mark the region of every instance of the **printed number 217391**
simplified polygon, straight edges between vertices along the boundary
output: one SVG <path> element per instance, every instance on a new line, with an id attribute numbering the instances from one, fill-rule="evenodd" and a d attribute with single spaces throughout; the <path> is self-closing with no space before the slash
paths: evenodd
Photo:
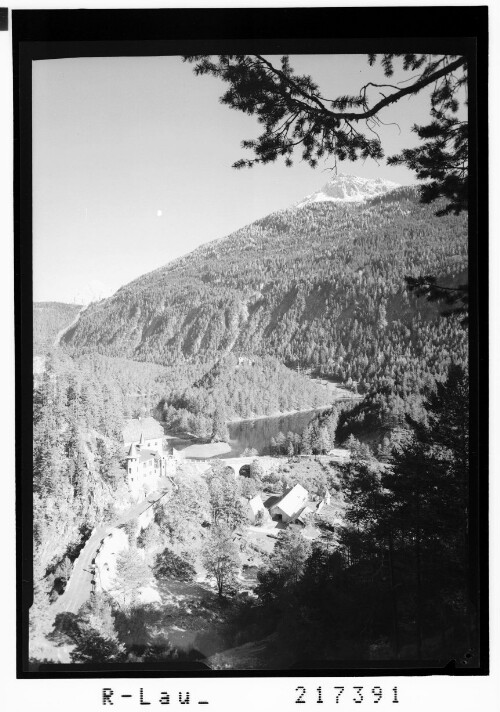
<path id="1" fill-rule="evenodd" d="M 295 690 L 297 694 L 295 702 L 297 704 L 333 702 L 339 705 L 342 701 L 360 704 L 364 702 L 378 704 L 383 698 L 393 703 L 399 703 L 397 687 L 384 691 L 381 686 L 368 687 L 360 686 L 344 687 L 346 686 L 335 686 L 332 688 L 327 688 L 319 687 L 309 693 L 305 686 L 298 686 Z"/>

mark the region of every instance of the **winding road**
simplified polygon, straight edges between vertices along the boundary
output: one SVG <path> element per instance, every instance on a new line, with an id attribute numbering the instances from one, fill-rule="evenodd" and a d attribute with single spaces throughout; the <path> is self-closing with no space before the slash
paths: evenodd
<path id="1" fill-rule="evenodd" d="M 73 570 L 64 592 L 51 606 L 51 610 L 54 616 L 63 612 L 77 613 L 79 609 L 89 598 L 93 587 L 93 565 L 97 554 L 105 538 L 110 534 L 111 530 L 137 517 L 170 493 L 170 490 L 151 493 L 146 500 L 135 505 L 111 522 L 96 528 L 88 540 L 75 561 Z"/>

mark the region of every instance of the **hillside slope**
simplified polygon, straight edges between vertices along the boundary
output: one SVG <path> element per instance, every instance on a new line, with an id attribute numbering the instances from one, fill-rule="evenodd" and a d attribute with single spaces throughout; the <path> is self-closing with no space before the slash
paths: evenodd
<path id="1" fill-rule="evenodd" d="M 71 304 L 56 302 L 35 302 L 33 305 L 33 349 L 34 355 L 42 356 L 53 346 L 53 342 L 60 330 L 69 325 L 74 319 L 80 310 L 82 305 Z"/>
<path id="2" fill-rule="evenodd" d="M 421 205 L 414 188 L 401 188 L 362 202 L 313 202 L 268 215 L 225 238 L 202 246 L 193 252 L 122 287 L 114 296 L 89 307 L 62 340 L 71 354 L 98 353 L 169 365 L 184 359 L 192 361 L 216 359 L 222 353 L 271 355 L 288 365 L 320 370 L 344 381 L 373 380 L 374 376 L 395 379 L 400 371 L 410 378 L 413 364 L 415 372 L 442 372 L 452 353 L 459 358 L 466 358 L 466 336 L 455 320 L 439 319 L 437 306 L 408 296 L 404 288 L 404 275 L 434 274 L 451 282 L 463 280 L 467 265 L 467 225 L 464 216 L 435 217 L 436 206 Z"/>

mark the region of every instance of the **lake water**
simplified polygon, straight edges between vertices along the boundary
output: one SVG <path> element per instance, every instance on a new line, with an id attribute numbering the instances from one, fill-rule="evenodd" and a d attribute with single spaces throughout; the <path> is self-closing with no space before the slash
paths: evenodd
<path id="1" fill-rule="evenodd" d="M 229 422 L 228 427 L 230 438 L 229 443 L 232 451 L 216 456 L 221 459 L 237 457 L 247 448 L 256 448 L 261 456 L 269 454 L 270 440 L 281 432 L 286 436 L 288 432 L 296 433 L 300 435 L 309 422 L 320 412 L 325 409 L 320 408 L 312 410 L 283 415 L 244 420 L 236 422 Z M 189 447 L 193 446 L 193 439 L 178 437 L 169 435 L 169 445 L 177 450 L 182 451 Z"/>
<path id="2" fill-rule="evenodd" d="M 269 454 L 270 440 L 281 432 L 286 436 L 288 432 L 296 433 L 300 435 L 309 422 L 320 412 L 325 409 L 320 408 L 308 411 L 276 416 L 251 419 L 228 423 L 231 451 L 217 456 L 220 459 L 237 457 L 247 448 L 255 448 L 262 455 Z M 193 445 L 193 440 L 169 435 L 169 445 L 180 451 L 184 450 Z"/>
<path id="3" fill-rule="evenodd" d="M 269 448 L 272 437 L 276 438 L 281 431 L 286 436 L 288 432 L 300 435 L 308 424 L 323 408 L 309 411 L 256 419 L 244 420 L 237 422 L 228 423 L 232 452 L 221 457 L 234 457 L 239 455 L 247 448 L 256 448 L 261 456 L 269 453 Z"/>
<path id="4" fill-rule="evenodd" d="M 276 438 L 281 431 L 286 436 L 288 432 L 301 435 L 304 429 L 316 415 L 331 406 L 288 414 L 251 419 L 228 423 L 231 451 L 217 456 L 222 459 L 238 457 L 246 448 L 255 448 L 261 456 L 270 454 L 270 443 L 272 438 Z M 332 406 L 337 402 L 356 400 L 359 396 L 351 393 L 334 383 L 328 383 L 324 381 L 325 385 L 330 389 L 332 398 Z M 192 440 L 181 438 L 171 438 L 169 444 L 180 451 L 194 444 Z"/>

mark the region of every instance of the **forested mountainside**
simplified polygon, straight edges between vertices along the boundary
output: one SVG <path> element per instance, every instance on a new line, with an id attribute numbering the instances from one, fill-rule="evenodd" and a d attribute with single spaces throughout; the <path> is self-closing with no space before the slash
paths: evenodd
<path id="1" fill-rule="evenodd" d="M 58 333 L 72 322 L 77 315 L 81 308 L 81 305 L 69 304 L 57 302 L 39 302 L 33 304 L 33 354 L 41 356 L 50 350 Z"/>
<path id="2" fill-rule="evenodd" d="M 165 367 L 155 364 L 93 354 L 71 359 L 59 349 L 48 354 L 46 368 L 71 381 L 73 390 L 81 400 L 82 408 L 80 415 L 86 426 L 96 427 L 104 403 L 112 403 L 112 408 L 106 417 L 110 419 L 108 424 L 118 432 L 117 415 L 124 419 L 147 415 L 152 412 L 172 428 L 186 430 L 200 437 L 209 437 L 212 433 L 212 423 L 216 410 L 224 420 L 319 407 L 331 403 L 331 396 L 329 390 L 303 374 L 291 370 L 272 357 L 238 357 L 231 353 L 217 361 L 192 364 L 182 359 L 176 366 Z M 42 379 L 37 376 L 35 386 L 40 387 Z"/>
<path id="3" fill-rule="evenodd" d="M 272 357 L 237 357 L 232 353 L 218 362 L 191 386 L 183 387 L 182 382 L 166 389 L 162 398 L 160 416 L 170 427 L 189 431 L 201 437 L 210 437 L 214 430 L 214 419 L 217 417 L 225 421 L 237 417 L 245 418 L 320 407 L 331 403 L 331 395 L 329 390 L 310 379 L 289 369 Z"/>
<path id="4" fill-rule="evenodd" d="M 91 410 L 105 399 L 113 399 L 114 409 L 127 418 L 153 413 L 171 428 L 187 431 L 201 437 L 211 437 L 216 410 L 223 420 L 273 414 L 280 412 L 320 407 L 332 402 L 329 390 L 303 374 L 291 370 L 272 357 L 237 358 L 233 353 L 215 362 L 190 364 L 184 360 L 170 367 L 95 354 L 70 359 L 59 351 L 50 356 L 56 370 L 67 370 L 71 363 L 74 386 Z"/>
<path id="5" fill-rule="evenodd" d="M 98 353 L 169 365 L 186 359 L 190 362 L 216 360 L 224 350 L 246 355 L 271 355 L 288 365 L 315 368 L 344 382 L 355 381 L 362 392 L 377 379 L 382 383 L 402 381 L 409 385 L 427 374 L 443 376 L 452 355 L 458 362 L 466 358 L 466 334 L 456 319 L 439 319 L 437 306 L 409 296 L 404 287 L 404 275 L 434 274 L 450 283 L 463 281 L 467 263 L 467 219 L 461 216 L 435 217 L 436 206 L 421 205 L 414 188 L 401 188 L 362 203 L 313 203 L 274 213 L 221 240 L 215 241 L 121 288 L 113 297 L 90 306 L 62 339 L 71 354 Z"/>

